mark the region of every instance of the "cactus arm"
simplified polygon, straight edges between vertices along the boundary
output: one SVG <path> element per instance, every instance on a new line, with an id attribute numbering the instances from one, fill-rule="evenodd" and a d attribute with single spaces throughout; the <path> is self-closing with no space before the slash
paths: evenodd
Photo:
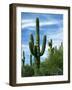
<path id="1" fill-rule="evenodd" d="M 44 53 L 46 45 L 46 34 L 43 39 L 42 49 L 40 53 L 40 55 L 41 57 Z"/>
<path id="2" fill-rule="evenodd" d="M 29 48 L 32 55 L 34 55 L 34 50 L 33 49 L 34 47 L 32 42 L 29 42 Z"/>
<path id="3" fill-rule="evenodd" d="M 30 43 L 31 41 L 34 46 L 34 39 L 32 34 L 30 34 Z"/>
<path id="4" fill-rule="evenodd" d="M 34 39 L 32 34 L 30 34 L 30 38 L 29 47 L 32 55 L 33 54 L 34 56 L 34 49 L 33 51 L 34 45 Z"/>

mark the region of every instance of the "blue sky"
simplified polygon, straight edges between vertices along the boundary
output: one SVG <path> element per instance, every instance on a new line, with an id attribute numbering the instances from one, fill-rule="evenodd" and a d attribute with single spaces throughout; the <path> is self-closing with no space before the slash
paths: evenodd
<path id="1" fill-rule="evenodd" d="M 29 44 L 29 40 L 30 34 L 33 34 L 34 38 L 34 42 L 35 42 L 35 38 L 36 26 L 36 18 L 38 17 L 39 18 L 40 28 L 40 49 L 42 47 L 43 37 L 45 34 L 47 37 L 47 39 L 45 52 L 43 56 L 42 55 L 41 60 L 44 60 L 44 57 L 45 59 L 48 53 L 48 42 L 51 38 L 53 41 L 53 46 L 55 46 L 59 47 L 61 42 L 63 42 L 63 15 L 61 14 L 50 14 L 46 13 L 48 14 L 40 13 L 29 13 L 21 12 L 21 39 L 22 53 L 24 49 L 25 53 L 25 63 L 28 64 L 29 64 L 30 60 L 29 61 L 30 55 Z"/>

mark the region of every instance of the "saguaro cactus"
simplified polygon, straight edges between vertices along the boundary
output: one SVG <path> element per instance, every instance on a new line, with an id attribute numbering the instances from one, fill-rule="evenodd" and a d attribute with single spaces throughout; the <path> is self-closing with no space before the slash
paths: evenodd
<path id="1" fill-rule="evenodd" d="M 25 63 L 25 54 L 23 50 L 23 59 L 22 60 L 24 66 Z"/>
<path id="2" fill-rule="evenodd" d="M 30 64 L 32 67 L 32 55 L 30 53 Z"/>
<path id="3" fill-rule="evenodd" d="M 54 49 L 52 40 L 51 38 L 49 42 L 48 43 L 49 48 L 50 46 L 49 50 L 51 55 L 54 53 Z"/>
<path id="4" fill-rule="evenodd" d="M 40 40 L 39 27 L 39 20 L 40 19 L 36 18 L 36 42 L 34 46 L 34 39 L 32 33 L 30 36 L 29 46 L 31 54 L 35 57 L 35 61 L 36 67 L 38 70 L 40 67 L 40 55 L 41 57 L 44 53 L 46 45 L 46 35 L 44 35 L 42 47 L 42 50 L 40 52 Z"/>

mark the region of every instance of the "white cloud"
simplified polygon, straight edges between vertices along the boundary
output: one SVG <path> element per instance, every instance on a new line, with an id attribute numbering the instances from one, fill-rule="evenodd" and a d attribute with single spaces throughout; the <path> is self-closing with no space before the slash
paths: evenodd
<path id="1" fill-rule="evenodd" d="M 62 40 L 63 38 L 63 32 L 58 33 L 52 34 L 48 36 L 48 39 L 58 40 Z"/>
<path id="2" fill-rule="evenodd" d="M 52 21 L 50 21 L 42 22 L 40 24 L 40 26 L 49 25 L 53 25 L 58 24 L 60 23 L 56 20 Z"/>
<path id="3" fill-rule="evenodd" d="M 23 19 L 21 22 L 22 28 L 31 27 L 29 26 L 34 26 L 33 23 L 34 25 L 35 21 L 31 19 L 25 19 L 27 20 Z"/>
<path id="4" fill-rule="evenodd" d="M 27 20 L 23 19 L 21 22 L 21 24 L 24 24 L 31 23 L 35 20 L 29 19 L 25 19 Z"/>
<path id="5" fill-rule="evenodd" d="M 34 22 L 32 23 L 22 24 L 22 28 L 33 27 L 36 25 Z"/>
<path id="6" fill-rule="evenodd" d="M 22 20 L 22 28 L 33 27 L 37 26 L 36 25 L 36 22 L 33 20 L 24 20 L 26 21 Z M 52 20 L 50 21 L 43 21 L 45 22 L 41 21 L 40 23 L 40 27 L 46 25 L 51 25 L 60 24 L 60 22 L 56 20 Z"/>

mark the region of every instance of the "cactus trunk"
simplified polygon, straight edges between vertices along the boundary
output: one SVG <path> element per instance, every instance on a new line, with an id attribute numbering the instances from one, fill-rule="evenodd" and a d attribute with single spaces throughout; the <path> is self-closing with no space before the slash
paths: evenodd
<path id="1" fill-rule="evenodd" d="M 34 57 L 35 63 L 35 69 L 34 70 L 35 76 L 38 76 L 39 74 L 40 62 L 40 57 Z"/>
<path id="2" fill-rule="evenodd" d="M 37 53 L 37 57 L 35 57 L 36 63 L 36 67 L 39 68 L 40 68 L 40 40 L 39 27 L 39 19 L 37 17 L 36 22 L 36 41 Z"/>
<path id="3" fill-rule="evenodd" d="M 35 61 L 36 67 L 38 70 L 40 67 L 40 55 L 41 57 L 44 53 L 46 44 L 46 37 L 45 35 L 43 39 L 42 50 L 40 52 L 40 39 L 39 26 L 39 20 L 40 19 L 36 18 L 36 44 L 34 46 L 34 39 L 32 34 L 30 35 L 30 39 L 29 46 L 31 54 L 35 57 Z"/>
<path id="4" fill-rule="evenodd" d="M 35 57 L 36 68 L 40 68 L 40 57 Z"/>

